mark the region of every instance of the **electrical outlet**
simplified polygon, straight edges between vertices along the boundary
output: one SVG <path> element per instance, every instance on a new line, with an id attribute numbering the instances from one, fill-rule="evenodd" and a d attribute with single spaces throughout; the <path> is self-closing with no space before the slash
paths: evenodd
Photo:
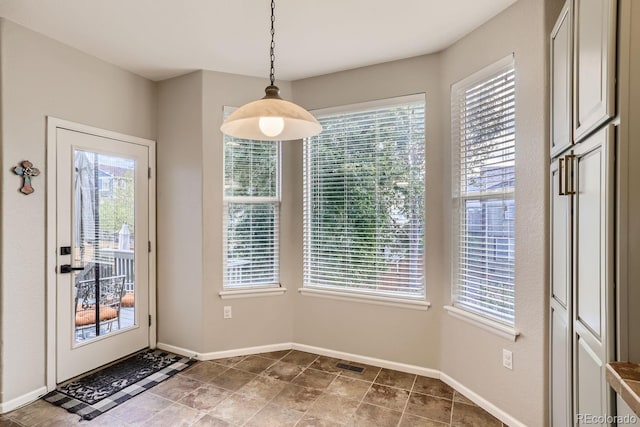
<path id="1" fill-rule="evenodd" d="M 512 352 L 506 349 L 503 349 L 502 358 L 502 363 L 505 368 L 512 370 L 513 368 L 513 356 Z"/>
<path id="2" fill-rule="evenodd" d="M 224 306 L 223 309 L 223 316 L 225 319 L 229 319 L 232 318 L 232 307 L 230 306 Z"/>

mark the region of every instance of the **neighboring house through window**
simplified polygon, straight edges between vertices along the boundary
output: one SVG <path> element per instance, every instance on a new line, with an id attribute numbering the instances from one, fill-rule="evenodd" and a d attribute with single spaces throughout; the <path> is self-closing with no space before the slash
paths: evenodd
<path id="1" fill-rule="evenodd" d="M 229 290 L 253 288 L 279 287 L 279 224 L 280 202 L 280 141 L 254 141 L 240 139 L 224 135 L 224 289 Z M 233 108 L 225 107 L 224 116 L 231 114 Z"/>
<path id="2" fill-rule="evenodd" d="M 513 55 L 453 85 L 451 94 L 452 122 L 453 182 L 454 219 L 453 238 L 454 243 L 453 282 L 453 298 L 454 306 L 508 325 L 513 327 L 515 315 L 515 197 L 515 73 Z"/>
<path id="3" fill-rule="evenodd" d="M 425 104 L 423 94 L 364 104 L 314 112 L 323 127 L 322 134 L 305 140 L 304 155 L 304 290 L 319 290 L 355 295 L 402 299 L 425 300 L 424 264 L 425 224 Z"/>

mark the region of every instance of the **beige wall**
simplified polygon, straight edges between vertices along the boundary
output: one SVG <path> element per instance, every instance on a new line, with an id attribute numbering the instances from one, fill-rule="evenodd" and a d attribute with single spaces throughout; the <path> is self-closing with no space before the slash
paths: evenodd
<path id="1" fill-rule="evenodd" d="M 157 178 L 157 293 L 158 341 L 195 351 L 202 351 L 203 312 L 202 289 L 203 260 L 202 251 L 203 244 L 202 231 L 203 222 L 202 203 L 203 174 L 202 169 L 202 71 L 158 83 Z"/>
<path id="2" fill-rule="evenodd" d="M 5 21 L 0 26 L 0 72 L 2 96 L 2 151 L 3 165 L 1 273 L 2 402 L 9 400 L 44 385 L 44 252 L 45 200 L 44 179 L 35 179 L 36 193 L 29 197 L 20 196 L 10 166 L 28 157 L 44 171 L 46 114 L 146 138 L 158 138 L 158 342 L 204 353 L 271 344 L 294 342 L 441 370 L 529 426 L 545 425 L 546 331 L 546 158 L 545 13 L 542 0 L 522 0 L 444 52 L 289 83 L 279 81 L 284 95 L 312 110 L 416 93 L 426 93 L 427 216 L 426 285 L 431 308 L 426 311 L 299 295 L 297 289 L 302 286 L 302 145 L 298 142 L 283 142 L 281 229 L 281 282 L 289 291 L 281 296 L 221 300 L 218 294 L 222 287 L 222 230 L 223 150 L 220 129 L 223 105 L 238 106 L 261 95 L 267 80 L 205 71 L 167 80 L 157 85 Z M 514 344 L 447 315 L 441 307 L 450 303 L 449 227 L 450 209 L 449 94 L 450 84 L 515 51 L 517 74 L 517 217 L 516 326 L 523 334 Z M 502 347 L 514 350 L 514 371 L 501 367 Z M 222 319 L 222 306 L 233 306 L 233 319 Z M 24 310 L 25 300 L 30 302 L 30 311 Z"/>
<path id="3" fill-rule="evenodd" d="M 222 134 L 220 128 L 224 106 L 238 107 L 263 96 L 268 82 L 267 78 L 254 78 L 214 72 L 204 72 L 203 101 L 204 132 L 203 147 L 204 175 L 204 233 L 206 244 L 203 251 L 205 262 L 203 289 L 203 297 L 208 302 L 203 318 L 205 328 L 204 345 L 208 352 L 291 342 L 291 292 L 278 296 L 241 298 L 221 300 L 217 293 L 222 290 L 222 201 L 224 181 Z M 288 236 L 287 225 L 293 221 L 287 207 L 289 203 L 288 187 L 290 180 L 288 173 L 288 142 L 283 142 L 282 204 L 280 245 L 285 248 Z M 280 256 L 281 284 L 290 288 L 288 281 L 289 262 L 286 256 Z M 282 97 L 291 98 L 291 88 L 289 82 L 279 81 Z M 222 319 L 222 310 L 225 305 L 232 306 L 233 319 Z"/>
<path id="4" fill-rule="evenodd" d="M 629 75 L 629 90 L 628 121 L 629 127 L 626 142 L 629 147 L 628 157 L 629 161 L 628 191 L 629 203 L 627 212 L 640 212 L 640 169 L 638 165 L 640 161 L 640 120 L 637 119 L 640 115 L 640 4 L 636 2 L 628 1 L 631 17 L 633 24 L 630 35 L 628 75 Z M 628 276 L 629 296 L 627 300 L 627 310 L 629 314 L 629 323 L 627 340 L 629 349 L 629 360 L 640 363 L 640 315 L 637 303 L 640 299 L 640 221 L 629 213 L 628 248 Z"/>
<path id="5" fill-rule="evenodd" d="M 426 233 L 426 276 L 427 298 L 434 305 L 427 311 L 371 304 L 363 302 L 340 301 L 298 294 L 297 289 L 303 284 L 302 255 L 303 233 L 302 223 L 297 224 L 293 241 L 289 245 L 290 256 L 296 259 L 291 272 L 294 279 L 294 342 L 436 369 L 439 365 L 440 320 L 442 311 L 443 287 L 449 273 L 441 268 L 447 256 L 441 249 L 445 233 L 440 224 L 443 220 L 442 199 L 442 141 L 440 85 L 440 54 L 407 59 L 293 82 L 294 100 L 310 110 L 418 93 L 426 93 L 426 161 L 427 187 L 426 202 L 427 210 Z M 296 217 L 302 218 L 303 210 L 302 168 L 297 167 L 291 198 L 295 203 Z M 302 165 L 302 146 L 295 149 L 295 164 Z"/>
<path id="6" fill-rule="evenodd" d="M 217 295 L 222 289 L 223 268 L 222 257 L 222 246 L 223 147 L 222 134 L 218 129 L 222 123 L 224 105 L 237 107 L 263 96 L 268 80 L 264 78 L 254 78 L 215 72 L 205 72 L 203 78 L 203 161 L 204 165 L 203 204 L 205 246 L 203 252 L 205 262 L 203 286 L 203 300 L 207 302 L 202 321 L 205 328 L 203 340 L 204 347 L 207 352 L 291 342 L 291 290 L 282 296 L 256 297 L 223 300 Z M 283 145 L 283 163 L 282 192 L 283 196 L 281 222 L 282 226 L 281 247 L 287 246 L 287 226 L 292 220 L 287 207 L 289 203 L 289 186 L 287 141 Z M 281 257 L 281 282 L 283 286 L 291 288 L 287 273 L 289 267 L 287 258 L 284 253 Z M 288 99 L 291 95 L 290 83 L 278 81 L 282 96 Z M 232 306 L 233 319 L 223 319 L 223 306 Z"/>
<path id="7" fill-rule="evenodd" d="M 419 92 L 427 93 L 427 169 L 427 214 L 426 282 L 428 299 L 434 306 L 427 312 L 296 295 L 294 303 L 294 341 L 332 349 L 366 355 L 440 370 L 527 425 L 544 425 L 546 418 L 546 244 L 546 110 L 546 37 L 543 1 L 521 0 L 513 6 L 439 54 L 410 59 L 293 82 L 294 99 L 309 110 Z M 450 86 L 457 81 L 515 51 L 517 74 L 517 101 L 516 134 L 517 139 L 516 298 L 516 326 L 522 335 L 513 343 L 446 314 L 441 307 L 450 303 L 450 248 L 449 237 L 451 210 L 450 145 Z M 302 230 L 295 239 L 298 261 L 295 265 L 298 282 L 302 282 L 301 258 Z M 502 367 L 502 348 L 513 350 L 514 370 L 508 370 Z M 300 176 L 295 192 L 298 203 L 298 216 L 302 215 L 302 181 Z M 295 156 L 302 162 L 302 155 L 299 149 Z"/>
<path id="8" fill-rule="evenodd" d="M 2 218 L 0 291 L 2 296 L 0 313 L 2 341 L 1 366 L 2 376 L 0 401 L 5 402 L 32 391 L 45 385 L 45 285 L 46 139 L 46 115 L 145 138 L 155 139 L 155 85 L 147 80 L 80 52 L 3 19 L 0 23 L 0 67 L 2 103 L 1 154 L 2 162 Z M 32 182 L 36 192 L 27 197 L 18 192 L 19 180 L 11 168 L 26 159 L 32 161 L 43 173 Z"/>
<path id="9" fill-rule="evenodd" d="M 222 241 L 223 189 L 223 142 L 219 128 L 222 122 L 224 105 L 238 106 L 255 99 L 263 93 L 268 80 L 215 72 L 201 71 L 159 83 L 158 122 L 158 285 L 159 343 L 187 349 L 202 354 L 255 346 L 292 342 L 291 292 L 282 296 L 257 297 L 223 300 L 217 295 L 222 289 L 223 272 Z M 287 224 L 295 222 L 290 213 L 289 168 L 283 166 L 282 246 L 287 246 Z M 287 257 L 282 256 L 282 286 L 289 286 L 289 267 Z M 226 304 L 232 307 L 233 319 L 223 319 L 223 308 Z M 283 163 L 291 164 L 288 143 L 284 143 Z M 290 96 L 290 84 L 280 81 L 283 96 Z"/>
<path id="10" fill-rule="evenodd" d="M 448 128 L 450 120 L 450 86 L 457 81 L 511 53 L 515 53 L 516 79 L 516 271 L 515 324 L 521 335 L 515 343 L 506 340 L 453 317 L 444 314 L 440 351 L 442 355 L 441 370 L 530 427 L 546 425 L 546 354 L 547 258 L 547 177 L 548 157 L 546 123 L 547 108 L 546 63 L 546 42 L 544 2 L 537 0 L 520 0 L 508 9 L 443 52 L 442 57 L 441 83 L 443 94 L 441 108 L 444 114 L 442 126 Z M 513 351 L 513 371 L 502 367 L 502 348 Z M 450 143 L 449 133 L 442 142 L 448 147 Z M 450 155 L 447 151 L 442 161 L 449 162 Z M 447 191 L 451 181 L 447 176 Z M 449 295 L 449 285 L 444 292 Z"/>
<path id="11" fill-rule="evenodd" d="M 618 3 L 621 16 L 619 32 L 621 36 L 619 44 L 618 77 L 618 110 L 621 121 L 618 131 L 618 184 L 620 188 L 618 211 L 620 232 L 618 241 L 619 247 L 618 255 L 621 261 L 618 267 L 617 292 L 622 292 L 617 314 L 620 318 L 620 323 L 617 327 L 619 352 L 618 359 L 640 363 L 640 312 L 637 307 L 640 296 L 640 223 L 632 213 L 640 211 L 640 170 L 637 166 L 640 161 L 640 119 L 640 78 L 640 14 L 640 4 L 633 0 L 625 0 Z"/>

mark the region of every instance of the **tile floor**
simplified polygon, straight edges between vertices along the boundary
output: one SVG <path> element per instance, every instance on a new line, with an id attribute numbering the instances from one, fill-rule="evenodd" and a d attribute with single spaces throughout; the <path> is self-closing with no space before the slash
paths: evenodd
<path id="1" fill-rule="evenodd" d="M 450 426 L 499 427 L 503 424 L 450 387 L 439 380 L 293 350 L 287 350 L 197 363 L 183 372 L 91 421 L 79 421 L 79 417 L 41 400 L 0 417 L 0 426 L 64 426 L 80 424 L 88 427 L 147 426 L 255 426 L 259 427 L 312 426 L 392 426 L 411 427 L 415 426 L 438 427 Z M 362 374 L 335 366 L 341 362 L 364 368 Z"/>

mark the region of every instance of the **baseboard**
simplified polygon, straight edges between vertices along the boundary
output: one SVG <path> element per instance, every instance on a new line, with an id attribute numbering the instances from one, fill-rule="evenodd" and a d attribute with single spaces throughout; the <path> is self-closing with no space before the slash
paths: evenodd
<path id="1" fill-rule="evenodd" d="M 47 387 L 43 386 L 35 390 L 13 399 L 9 401 L 0 403 L 0 415 L 14 410 L 33 402 L 41 397 L 47 393 Z"/>
<path id="2" fill-rule="evenodd" d="M 163 343 L 158 342 L 156 348 L 199 360 L 203 361 L 208 360 L 214 360 L 224 358 L 248 355 L 253 354 L 293 349 L 292 343 L 283 343 L 234 349 L 214 352 L 200 353 L 191 350 L 178 347 Z"/>
<path id="3" fill-rule="evenodd" d="M 453 378 L 444 373 L 440 373 L 440 378 L 441 380 L 461 393 L 489 413 L 510 427 L 526 427 L 526 425 L 522 423 L 512 416 L 485 399 Z"/>
<path id="4" fill-rule="evenodd" d="M 270 345 L 250 347 L 214 352 L 202 353 L 158 342 L 157 348 L 199 360 L 210 360 L 268 352 L 293 349 L 321 355 L 370 365 L 428 377 L 440 379 L 463 394 L 472 401 L 510 427 L 526 427 L 525 425 L 481 396 L 446 374 L 438 370 L 376 358 L 297 343 L 283 343 Z"/>
<path id="5" fill-rule="evenodd" d="M 167 351 L 187 357 L 194 358 L 197 360 L 210 360 L 261 353 L 293 349 L 317 354 L 329 357 L 357 362 L 389 369 L 435 378 L 440 378 L 440 371 L 423 367 L 355 354 L 302 344 L 294 343 L 283 343 L 234 349 L 215 352 L 200 353 L 187 349 L 158 342 L 156 347 L 161 350 Z"/>
<path id="6" fill-rule="evenodd" d="M 383 368 L 395 370 L 423 376 L 427 377 L 436 378 L 440 378 L 440 371 L 428 368 L 381 359 L 365 356 L 318 347 L 303 344 L 293 343 L 293 349 L 318 354 L 325 356 L 366 364 Z"/>

